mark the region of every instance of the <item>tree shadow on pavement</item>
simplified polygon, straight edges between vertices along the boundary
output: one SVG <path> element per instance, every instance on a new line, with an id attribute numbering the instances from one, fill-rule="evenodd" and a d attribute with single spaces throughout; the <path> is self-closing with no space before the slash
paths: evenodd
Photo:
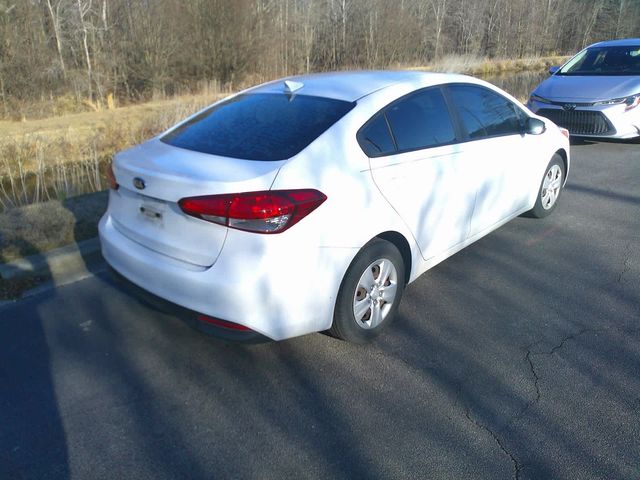
<path id="1" fill-rule="evenodd" d="M 47 328 L 39 310 L 56 295 L 51 291 L 23 301 L 24 308 L 17 315 L 9 302 L 0 306 L 0 404 L 0 478 L 49 478 L 65 479 L 70 477 L 66 437 L 63 423 L 61 418 L 53 373 L 53 359 L 49 346 Z"/>

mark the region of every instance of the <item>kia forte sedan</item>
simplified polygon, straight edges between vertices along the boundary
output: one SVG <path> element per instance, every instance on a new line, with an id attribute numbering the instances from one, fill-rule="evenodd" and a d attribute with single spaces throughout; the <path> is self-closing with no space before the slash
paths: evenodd
<path id="1" fill-rule="evenodd" d="M 569 170 L 568 132 L 535 115 L 503 91 L 483 81 L 464 76 L 414 72 L 343 72 L 293 77 L 257 86 L 214 104 L 153 139 L 116 155 L 109 173 L 111 187 L 108 209 L 99 226 L 103 257 L 121 276 L 149 293 L 187 309 L 200 324 L 213 328 L 218 334 L 248 339 L 254 335 L 276 340 L 327 330 L 338 338 L 361 343 L 372 339 L 394 319 L 405 287 L 430 268 L 522 213 L 543 218 L 555 209 Z"/>
<path id="2" fill-rule="evenodd" d="M 640 39 L 627 39 L 596 43 L 581 51 L 560 68 L 552 67 L 553 75 L 541 83 L 532 93 L 528 103 L 529 108 L 535 113 L 549 118 L 559 125 L 567 128 L 572 135 L 584 137 L 604 137 L 621 139 L 640 138 Z"/>

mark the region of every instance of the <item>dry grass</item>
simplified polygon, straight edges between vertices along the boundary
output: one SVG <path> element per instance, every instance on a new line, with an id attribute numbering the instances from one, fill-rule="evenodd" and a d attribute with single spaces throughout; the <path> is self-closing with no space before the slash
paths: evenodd
<path id="1" fill-rule="evenodd" d="M 55 163 L 84 162 L 95 157 L 101 160 L 108 158 L 115 152 L 159 133 L 181 119 L 207 105 L 231 93 L 221 91 L 208 84 L 203 86 L 202 94 L 167 98 L 159 95 L 150 102 L 113 109 L 105 109 L 25 121 L 0 121 L 0 177 L 10 175 L 15 176 L 20 168 L 27 172 L 35 172 L 42 168 L 41 161 L 47 169 Z M 505 72 L 515 72 L 529 70 L 542 70 L 553 64 L 560 64 L 567 57 L 537 57 L 513 60 L 489 59 L 472 56 L 458 56 L 446 56 L 432 65 L 403 67 L 417 70 L 455 72 L 476 75 L 493 75 Z"/>
<path id="2" fill-rule="evenodd" d="M 51 201 L 14 208 L 0 213 L 0 264 L 30 255 L 40 253 L 97 236 L 97 221 L 107 208 L 107 192 L 99 192 L 62 201 Z M 46 277 L 28 276 L 24 278 L 16 278 L 9 280 L 0 279 L 0 300 L 19 298 L 23 292 L 46 280 Z"/>
<path id="3" fill-rule="evenodd" d="M 452 56 L 446 56 L 434 63 L 423 66 L 413 67 L 408 68 L 413 70 L 434 71 L 453 73 L 458 73 L 478 76 L 499 74 L 508 72 L 512 73 L 530 70 L 543 70 L 548 68 L 553 65 L 561 65 L 569 58 L 565 56 L 531 57 L 518 59 L 490 59 L 468 55 L 454 55 Z"/>
<path id="4" fill-rule="evenodd" d="M 114 110 L 80 114 L 23 122 L 0 122 L 7 125 L 0 125 L 0 209 L 54 199 L 60 199 L 107 188 L 102 169 L 114 153 L 156 135 L 187 116 L 218 99 L 225 94 L 206 96 L 182 97 Z"/>
<path id="5" fill-rule="evenodd" d="M 28 153 L 39 146 L 45 149 L 48 161 L 57 157 L 62 157 L 67 161 L 78 161 L 86 157 L 87 151 L 94 147 L 98 150 L 98 154 L 111 154 L 114 149 L 120 149 L 159 133 L 184 117 L 221 98 L 226 94 L 219 94 L 179 97 L 111 110 L 88 112 L 21 122 L 0 121 L 0 157 L 5 162 L 0 162 L 0 174 L 7 173 L 1 169 L 15 160 L 15 151 L 5 153 L 1 149 L 13 146 Z M 22 155 L 26 169 L 34 169 L 37 163 L 35 158 Z"/>
<path id="6" fill-rule="evenodd" d="M 107 191 L 87 195 L 70 198 L 63 201 L 51 201 L 14 208 L 0 213 L 0 264 L 19 258 L 84 240 L 97 236 L 97 221 L 107 208 Z"/>

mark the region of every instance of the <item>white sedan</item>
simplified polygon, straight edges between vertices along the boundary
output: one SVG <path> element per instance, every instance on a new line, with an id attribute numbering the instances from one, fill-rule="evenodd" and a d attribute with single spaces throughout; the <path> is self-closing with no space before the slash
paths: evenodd
<path id="1" fill-rule="evenodd" d="M 145 290 L 190 312 L 201 326 L 232 339 L 266 338 L 277 340 L 325 330 L 340 338 L 360 343 L 372 339 L 393 320 L 406 285 L 432 267 L 525 211 L 536 217 L 546 216 L 555 208 L 569 171 L 569 132 L 532 113 L 508 94 L 485 82 L 466 76 L 417 72 L 365 71 L 321 74 L 293 77 L 256 86 L 210 106 L 155 138 L 116 155 L 109 173 L 111 188 L 109 206 L 99 225 L 104 258 L 119 274 Z"/>

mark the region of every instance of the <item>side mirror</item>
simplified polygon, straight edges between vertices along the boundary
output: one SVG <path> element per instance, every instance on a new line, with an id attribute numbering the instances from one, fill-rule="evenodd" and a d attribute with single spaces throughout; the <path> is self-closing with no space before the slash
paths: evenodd
<path id="1" fill-rule="evenodd" d="M 551 75 L 555 74 L 560 68 L 559 66 L 551 66 L 548 71 Z"/>
<path id="2" fill-rule="evenodd" d="M 529 117 L 526 121 L 524 127 L 524 133 L 532 135 L 540 135 L 546 131 L 546 127 L 545 122 L 537 118 Z"/>

